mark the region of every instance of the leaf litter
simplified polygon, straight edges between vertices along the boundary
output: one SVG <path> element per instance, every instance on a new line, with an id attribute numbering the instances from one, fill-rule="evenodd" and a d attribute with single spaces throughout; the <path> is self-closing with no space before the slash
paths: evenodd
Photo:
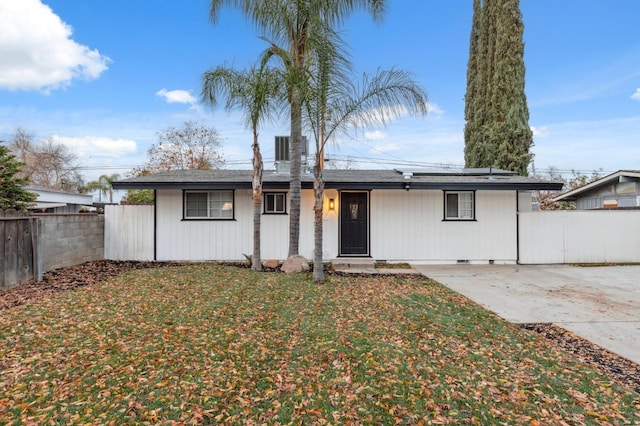
<path id="1" fill-rule="evenodd" d="M 313 285 L 310 275 L 263 274 L 241 268 L 209 264 L 121 272 L 146 267 L 146 263 L 117 264 L 103 260 L 56 272 L 42 291 L 29 290 L 18 298 L 14 289 L 0 293 L 0 300 L 19 300 L 23 305 L 5 303 L 0 318 L 0 424 L 125 424 L 373 424 L 632 424 L 640 422 L 640 400 L 637 393 L 622 386 L 541 337 L 510 324 L 429 279 L 389 276 L 352 277 L 331 275 L 325 285 Z"/>

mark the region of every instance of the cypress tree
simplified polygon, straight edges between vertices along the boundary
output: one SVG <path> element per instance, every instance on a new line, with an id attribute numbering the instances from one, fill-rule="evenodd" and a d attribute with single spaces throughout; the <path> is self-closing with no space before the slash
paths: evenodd
<path id="1" fill-rule="evenodd" d="M 6 209 L 27 210 L 28 205 L 36 199 L 36 195 L 23 189 L 28 183 L 28 179 L 14 177 L 19 172 L 22 164 L 16 160 L 14 155 L 12 155 L 7 147 L 0 145 L 0 209 Z"/>
<path id="2" fill-rule="evenodd" d="M 528 124 L 529 115 L 525 92 L 525 78 L 523 26 L 518 0 L 474 0 L 474 12 L 470 42 L 470 51 L 467 74 L 467 92 L 465 96 L 465 167 L 493 167 L 514 171 L 522 175 L 527 175 L 527 167 L 532 157 L 529 150 L 533 143 L 531 130 Z"/>

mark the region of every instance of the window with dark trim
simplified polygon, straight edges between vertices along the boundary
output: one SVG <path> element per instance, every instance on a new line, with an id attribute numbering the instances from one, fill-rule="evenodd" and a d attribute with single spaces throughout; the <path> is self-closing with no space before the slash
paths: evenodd
<path id="1" fill-rule="evenodd" d="M 217 190 L 215 191 L 185 191 L 184 196 L 184 219 L 234 219 L 234 194 L 232 190 Z"/>
<path id="2" fill-rule="evenodd" d="M 286 193 L 282 192 L 264 192 L 264 214 L 286 214 Z"/>
<path id="3" fill-rule="evenodd" d="M 475 191 L 444 191 L 444 202 L 445 206 L 444 208 L 445 220 L 475 220 Z"/>

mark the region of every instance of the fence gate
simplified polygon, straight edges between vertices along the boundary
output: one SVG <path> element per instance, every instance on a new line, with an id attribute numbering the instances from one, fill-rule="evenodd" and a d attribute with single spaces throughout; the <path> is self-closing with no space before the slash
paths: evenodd
<path id="1" fill-rule="evenodd" d="M 14 210 L 0 210 L 0 288 L 6 288 L 11 287 L 34 278 L 42 280 L 42 266 L 39 261 L 38 251 L 39 233 L 39 219 Z"/>

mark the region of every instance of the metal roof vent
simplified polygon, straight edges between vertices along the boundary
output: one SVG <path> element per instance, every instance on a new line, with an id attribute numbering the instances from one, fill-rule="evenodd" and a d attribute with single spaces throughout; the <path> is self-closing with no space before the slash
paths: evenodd
<path id="1" fill-rule="evenodd" d="M 279 172 L 290 172 L 290 136 L 275 136 L 275 160 L 276 170 Z M 309 152 L 309 144 L 306 136 L 302 136 L 301 157 L 301 162 L 302 166 L 306 166 Z"/>
<path id="2" fill-rule="evenodd" d="M 278 162 L 285 161 L 289 161 L 289 136 L 275 136 L 275 161 Z"/>

